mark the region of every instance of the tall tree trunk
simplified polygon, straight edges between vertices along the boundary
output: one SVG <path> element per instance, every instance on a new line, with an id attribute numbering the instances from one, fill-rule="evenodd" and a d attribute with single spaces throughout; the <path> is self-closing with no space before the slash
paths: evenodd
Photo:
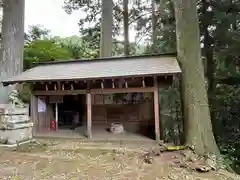
<path id="1" fill-rule="evenodd" d="M 124 24 L 124 55 L 127 56 L 129 55 L 130 48 L 129 47 L 129 20 L 128 5 L 129 1 L 128 0 L 124 0 L 123 3 L 124 10 L 123 11 L 123 16 L 124 20 L 123 18 Z"/>
<path id="2" fill-rule="evenodd" d="M 156 0 L 152 0 L 152 50 L 155 54 L 156 50 L 156 46 L 157 36 L 156 28 L 157 30 L 156 26 L 157 24 L 156 9 Z"/>
<path id="3" fill-rule="evenodd" d="M 206 72 L 208 83 L 208 89 L 207 94 L 208 92 L 208 97 L 210 109 L 210 113 L 213 125 L 215 124 L 215 112 L 214 107 L 216 86 L 215 79 L 215 69 L 216 67 L 213 55 L 214 52 L 213 45 L 214 44 L 213 39 L 210 35 L 208 29 L 211 24 L 212 17 L 210 15 L 209 17 L 209 12 L 207 10 L 209 7 L 209 2 L 206 0 L 202 0 L 202 4 L 203 24 L 203 31 L 204 41 L 203 39 L 204 45 L 203 52 L 207 62 L 206 65 Z"/>
<path id="4" fill-rule="evenodd" d="M 196 6 L 197 6 L 196 0 L 179 0 L 175 2 L 176 31 L 177 37 L 177 45 L 178 57 L 182 70 L 182 84 L 184 113 L 184 120 L 185 126 L 184 128 L 186 137 L 186 144 L 193 146 L 196 152 L 200 154 L 209 153 L 218 153 L 218 149 L 213 134 L 208 103 L 207 93 L 205 85 L 205 81 L 203 64 L 201 58 L 200 39 L 198 21 L 197 10 Z"/>
<path id="5" fill-rule="evenodd" d="M 102 0 L 102 15 L 101 30 L 101 34 L 100 51 L 100 56 L 103 57 L 111 57 L 112 55 L 112 39 L 113 15 L 113 1 L 111 0 Z"/>
<path id="6" fill-rule="evenodd" d="M 25 4 L 25 0 L 3 0 L 3 9 L 2 32 L 2 38 L 0 56 L 0 80 L 2 80 L 15 75 L 19 74 L 23 69 L 23 61 L 24 39 L 24 18 Z M 0 84 L 0 104 L 4 104 L 8 103 L 8 94 L 13 87 L 4 87 Z"/>

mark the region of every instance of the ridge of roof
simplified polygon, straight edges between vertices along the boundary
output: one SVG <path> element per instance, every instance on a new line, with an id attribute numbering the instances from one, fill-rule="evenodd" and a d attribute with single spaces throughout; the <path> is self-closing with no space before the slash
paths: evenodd
<path id="1" fill-rule="evenodd" d="M 134 59 L 143 58 L 160 57 L 165 57 L 163 56 L 170 57 L 168 56 L 176 57 L 177 55 L 177 53 L 175 52 L 172 53 L 168 53 L 154 54 L 146 54 L 135 56 L 120 56 L 110 57 L 94 58 L 82 59 L 64 60 L 54 61 L 42 62 L 34 63 L 34 66 L 45 65 L 65 64 L 72 63 L 80 63 L 89 62 L 104 61 L 108 61 L 125 60 Z"/>

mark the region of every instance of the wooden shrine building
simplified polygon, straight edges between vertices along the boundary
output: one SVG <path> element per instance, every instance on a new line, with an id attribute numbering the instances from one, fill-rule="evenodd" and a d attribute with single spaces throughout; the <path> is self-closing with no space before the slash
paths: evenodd
<path id="1" fill-rule="evenodd" d="M 75 117 L 71 114 L 71 110 L 79 112 L 77 122 L 81 122 L 80 126 L 84 128 L 84 132 L 89 138 L 94 137 L 94 129 L 101 129 L 103 131 L 112 123 L 119 123 L 123 124 L 125 130 L 129 132 L 146 134 L 150 132 L 157 141 L 160 139 L 159 124 L 159 109 L 158 88 L 164 85 L 172 85 L 174 78 L 182 72 L 174 54 L 166 54 L 164 55 L 138 56 L 126 57 L 115 57 L 87 60 L 59 61 L 35 64 L 36 66 L 14 77 L 7 79 L 2 82 L 5 86 L 18 83 L 30 84 L 32 90 L 31 101 L 30 105 L 31 109 L 31 118 L 34 123 L 34 133 L 49 131 L 53 119 L 56 123 L 56 131 L 68 126 Z"/>

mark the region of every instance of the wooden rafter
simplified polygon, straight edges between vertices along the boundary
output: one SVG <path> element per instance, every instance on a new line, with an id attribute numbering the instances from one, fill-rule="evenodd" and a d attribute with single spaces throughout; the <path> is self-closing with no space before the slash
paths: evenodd
<path id="1" fill-rule="evenodd" d="M 102 80 L 101 83 L 101 89 L 104 89 L 104 80 Z"/>
<path id="2" fill-rule="evenodd" d="M 61 83 L 59 82 L 57 82 L 57 89 L 60 90 L 61 88 Z"/>
<path id="3" fill-rule="evenodd" d="M 142 81 L 142 85 L 145 89 L 145 79 L 143 77 Z"/>
<path id="4" fill-rule="evenodd" d="M 115 82 L 113 78 L 112 81 L 112 88 L 115 88 Z"/>
<path id="5" fill-rule="evenodd" d="M 128 88 L 128 84 L 126 80 L 127 79 L 124 79 L 125 87 L 126 88 Z"/>
<path id="6" fill-rule="evenodd" d="M 112 78 L 107 80 L 103 79 L 95 80 L 91 80 L 77 81 L 78 84 L 74 81 L 69 82 L 68 86 L 65 81 L 52 82 L 50 86 L 48 82 L 41 82 L 33 84 L 33 90 L 39 94 L 61 94 L 61 95 L 74 93 L 75 94 L 85 94 L 86 92 L 101 93 L 118 93 L 139 92 L 153 92 L 152 89 L 154 88 L 154 84 L 157 79 L 152 77 L 148 78 L 143 77 L 139 78 L 134 78 L 133 82 L 131 77 L 129 78 L 122 78 L 116 79 Z M 161 83 L 157 85 L 164 86 L 168 85 L 166 81 L 169 81 L 169 76 L 162 76 L 158 78 L 159 83 Z M 83 82 L 84 82 L 86 86 L 83 86 Z M 167 77 L 167 80 L 164 79 Z M 44 91 L 48 91 L 49 92 L 44 92 Z"/>

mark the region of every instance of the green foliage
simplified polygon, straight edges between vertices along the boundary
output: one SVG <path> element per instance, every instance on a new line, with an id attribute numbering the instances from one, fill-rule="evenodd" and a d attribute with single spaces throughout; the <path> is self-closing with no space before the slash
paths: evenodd
<path id="1" fill-rule="evenodd" d="M 50 61 L 57 60 L 66 60 L 71 58 L 71 54 L 69 53 L 68 49 L 62 47 L 51 40 L 36 40 L 34 41 L 29 43 L 25 45 L 24 54 L 24 68 L 26 69 L 30 68 L 33 64 L 33 63 L 38 62 Z"/>
<path id="2" fill-rule="evenodd" d="M 68 50 L 72 58 L 77 59 L 87 58 L 91 58 L 98 57 L 99 51 L 98 47 L 94 46 L 94 44 L 89 41 L 85 40 L 85 38 L 77 36 L 71 36 L 73 37 L 59 38 L 55 37 L 55 42 L 61 46 L 63 48 Z"/>
<path id="3" fill-rule="evenodd" d="M 63 47 L 59 44 L 56 43 L 54 39 L 51 39 L 49 35 L 50 31 L 44 28 L 39 25 L 33 25 L 32 27 L 31 25 L 29 32 L 26 36 L 28 37 L 28 41 L 25 43 L 24 50 L 24 68 L 25 70 L 32 67 L 34 63 L 47 61 L 60 60 L 66 60 L 71 58 L 71 55 L 68 49 Z"/>
<path id="4" fill-rule="evenodd" d="M 176 145 L 180 145 L 182 142 L 182 136 L 183 128 L 182 119 L 181 108 L 180 95 L 179 88 L 177 87 L 161 87 L 163 88 L 159 88 L 159 103 L 161 106 L 160 112 L 161 126 L 162 135 L 164 139 L 164 141 L 168 143 L 172 143 Z"/>
<path id="5" fill-rule="evenodd" d="M 85 17 L 80 18 L 79 23 L 79 31 L 81 34 L 83 39 L 87 42 L 91 42 L 91 47 L 93 47 L 93 49 L 100 49 L 100 37 L 101 33 L 100 29 L 101 19 L 101 8 L 99 8 L 101 5 L 101 1 L 89 0 L 90 1 L 67 0 L 66 0 L 64 8 L 67 13 L 71 13 L 75 10 L 80 10 L 86 13 Z M 113 54 L 114 56 L 123 55 L 123 47 L 122 43 L 116 38 L 121 34 L 120 30 L 123 25 L 123 2 L 122 0 L 120 1 L 114 1 L 113 10 Z M 140 10 L 138 10 L 140 3 L 138 4 L 132 3 L 134 2 L 129 2 L 131 6 L 130 5 L 129 12 L 129 18 L 130 18 L 129 22 L 129 26 L 130 28 L 134 28 L 137 24 L 136 25 L 137 16 L 141 16 L 140 14 Z M 136 43 L 131 43 L 130 48 L 130 54 L 134 54 L 139 51 L 143 54 L 143 49 L 137 50 L 138 46 L 139 45 L 135 42 Z M 142 35 L 146 37 L 146 34 Z"/>
<path id="6" fill-rule="evenodd" d="M 19 96 L 21 100 L 25 103 L 29 103 L 30 101 L 31 94 L 32 90 L 30 85 L 28 84 L 24 84 L 21 86 L 21 90 L 19 92 Z"/>
<path id="7" fill-rule="evenodd" d="M 48 38 L 46 37 L 48 36 L 50 31 L 49 30 L 44 28 L 39 25 L 32 25 L 34 26 L 30 26 L 30 29 L 27 36 L 28 38 L 28 40 L 32 41 L 44 38 Z"/>

